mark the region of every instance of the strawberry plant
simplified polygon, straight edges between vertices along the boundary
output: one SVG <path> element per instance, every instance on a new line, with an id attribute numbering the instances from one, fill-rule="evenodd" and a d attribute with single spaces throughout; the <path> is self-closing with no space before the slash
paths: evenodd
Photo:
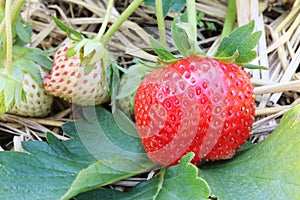
<path id="1" fill-rule="evenodd" d="M 55 22 L 62 30 L 66 31 L 69 37 L 61 46 L 56 53 L 53 60 L 53 68 L 49 76 L 44 77 L 44 86 L 47 92 L 53 95 L 61 98 L 71 103 L 82 105 L 97 105 L 105 103 L 109 100 L 109 85 L 110 81 L 109 72 L 109 67 L 114 61 L 111 54 L 105 47 L 107 43 L 114 33 L 129 16 L 142 1 L 143 0 L 136 0 L 128 7 L 114 24 L 105 32 L 105 31 L 113 5 L 113 0 L 108 1 L 106 14 L 104 20 L 98 33 L 95 37 L 87 38 L 78 32 L 68 27 L 57 19 L 54 18 Z"/>
<path id="2" fill-rule="evenodd" d="M 61 125 L 63 137 L 57 138 L 54 131 L 45 133 L 45 140 L 23 142 L 22 146 L 25 152 L 7 151 L 0 151 L 0 199 L 72 199 L 79 200 L 118 199 L 122 200 L 135 199 L 153 199 L 157 200 L 180 199 L 297 199 L 300 195 L 300 161 L 298 153 L 300 146 L 299 130 L 300 126 L 299 120 L 300 106 L 296 105 L 283 116 L 274 132 L 263 141 L 254 144 L 249 141 L 254 123 L 256 104 L 251 77 L 243 68 L 264 69 L 264 67 L 250 64 L 257 55 L 254 49 L 261 35 L 260 31 L 254 32 L 254 20 L 232 31 L 235 12 L 227 16 L 218 49 L 213 54 L 207 53 L 198 46 L 196 9 L 194 0 L 180 1 L 160 1 L 144 0 L 145 5 L 155 5 L 157 24 L 159 31 L 160 43 L 153 37 L 149 38 L 153 52 L 157 54 L 157 63 L 136 59 L 130 60 L 131 66 L 122 63 L 113 58 L 113 52 L 108 49 L 108 42 L 112 36 L 128 17 L 143 1 L 134 0 L 108 28 L 109 18 L 113 12 L 113 1 L 107 1 L 105 14 L 99 31 L 93 36 L 80 33 L 70 28 L 54 17 L 56 23 L 68 36 L 53 57 L 53 67 L 49 75 L 41 75 L 44 71 L 51 68 L 47 53 L 24 45 L 29 42 L 31 31 L 23 21 L 16 20 L 12 25 L 23 24 L 17 33 L 12 32 L 14 45 L 9 44 L 7 36 L 3 37 L 3 47 L 0 51 L 3 59 L 2 70 L 4 79 L 0 79 L 0 90 L 4 95 L 0 95 L 0 107 L 3 111 L 21 115 L 22 106 L 35 114 L 37 106 L 28 107 L 39 104 L 36 100 L 38 95 L 41 104 L 43 95 L 49 95 L 39 91 L 44 87 L 48 92 L 69 102 L 81 105 L 78 112 L 79 118 Z M 177 45 L 176 56 L 168 50 L 169 41 L 166 36 L 164 18 L 170 10 L 181 12 L 186 6 L 186 17 L 182 17 L 181 13 L 170 13 L 175 16 L 171 27 L 173 42 Z M 229 12 L 235 9 L 234 0 L 229 0 Z M 17 35 L 25 28 L 27 34 Z M 14 65 L 7 65 L 12 57 Z M 110 104 L 94 106 L 106 102 Z M 40 117 L 51 110 L 47 109 Z M 3 130 L 0 122 L 0 135 Z M 11 54 L 10 48 L 16 49 Z M 7 72 L 13 73 L 6 77 Z"/>
<path id="3" fill-rule="evenodd" d="M 233 32 L 222 41 L 214 58 L 205 57 L 202 51 L 198 50 L 195 39 L 196 15 L 193 1 L 187 1 L 188 23 L 175 21 L 173 27 L 173 37 L 182 55 L 189 56 L 185 58 L 176 58 L 153 39 L 151 40 L 155 51 L 162 60 L 171 63 L 159 70 L 155 70 L 144 79 L 137 90 L 135 101 L 135 115 L 136 125 L 144 147 L 148 155 L 154 162 L 169 166 L 176 164 L 182 156 L 191 151 L 196 154 L 192 162 L 196 164 L 202 161 L 226 159 L 232 158 L 236 150 L 246 142 L 249 136 L 254 119 L 254 102 L 253 87 L 250 82 L 250 78 L 240 66 L 250 66 L 246 64 L 256 58 L 256 52 L 252 50 L 255 46 L 260 36 L 260 32 L 252 33 L 254 26 L 254 21 Z M 179 35 L 186 35 L 186 41 Z"/>
<path id="4" fill-rule="evenodd" d="M 48 115 L 51 111 L 51 106 L 53 101 L 53 97 L 45 92 L 42 83 L 42 79 L 51 67 L 51 62 L 48 58 L 48 54 L 39 49 L 26 47 L 26 44 L 31 43 L 31 26 L 21 18 L 18 9 L 20 9 L 22 2 L 18 2 L 12 5 L 10 1 L 6 1 L 1 10 L 5 10 L 5 16 L 1 19 L 6 28 L 5 33 L 3 33 L 3 29 L 1 29 L 1 44 L 0 53 L 1 57 L 0 78 L 0 94 L 1 98 L 0 111 L 0 115 L 6 112 L 23 116 L 42 117 Z"/>

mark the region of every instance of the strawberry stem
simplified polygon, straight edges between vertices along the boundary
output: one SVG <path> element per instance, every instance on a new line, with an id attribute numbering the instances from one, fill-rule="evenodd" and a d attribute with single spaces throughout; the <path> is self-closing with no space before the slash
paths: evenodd
<path id="1" fill-rule="evenodd" d="M 157 21 L 158 25 L 160 40 L 161 44 L 165 47 L 167 46 L 166 36 L 164 20 L 163 13 L 163 9 L 162 0 L 155 0 L 156 14 Z"/>
<path id="2" fill-rule="evenodd" d="M 6 0 L 5 9 L 5 18 L 6 36 L 6 61 L 5 70 L 8 75 L 12 75 L 12 49 L 13 45 L 12 34 L 12 26 L 11 21 L 12 23 L 10 9 L 11 4 L 11 0 Z"/>
<path id="3" fill-rule="evenodd" d="M 231 33 L 234 27 L 235 22 L 236 18 L 237 11 L 236 10 L 236 0 L 228 0 L 227 12 L 223 28 L 221 35 L 221 39 L 222 39 L 227 36 Z"/>
<path id="4" fill-rule="evenodd" d="M 119 28 L 123 23 L 124 21 L 128 19 L 128 18 L 136 9 L 143 1 L 144 0 L 134 0 L 126 9 L 120 16 L 112 25 L 104 35 L 102 41 L 104 44 L 108 42 L 113 35 Z"/>
<path id="5" fill-rule="evenodd" d="M 192 35 L 192 39 L 196 44 L 197 40 L 197 26 L 196 9 L 195 0 L 187 0 L 186 2 L 187 6 L 188 20 L 188 22 L 191 26 L 191 32 L 190 34 Z"/>
<path id="6" fill-rule="evenodd" d="M 0 0 L 0 12 L 4 11 L 5 7 L 5 0 Z"/>
<path id="7" fill-rule="evenodd" d="M 95 39 L 98 40 L 100 40 L 102 37 L 104 33 L 108 23 L 111 12 L 114 2 L 114 0 L 108 0 L 106 12 L 103 22 L 97 35 Z"/>
<path id="8" fill-rule="evenodd" d="M 25 0 L 15 0 L 12 5 L 9 9 L 11 14 L 11 20 L 13 23 L 17 15 L 20 11 L 23 4 L 24 4 Z M 6 20 L 4 19 L 3 19 L 0 25 L 0 34 L 1 36 L 3 32 L 4 32 Z"/>

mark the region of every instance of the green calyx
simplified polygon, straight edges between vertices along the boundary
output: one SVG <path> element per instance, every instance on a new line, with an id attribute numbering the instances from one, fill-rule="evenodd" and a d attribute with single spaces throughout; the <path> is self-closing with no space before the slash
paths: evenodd
<path id="1" fill-rule="evenodd" d="M 1 70 L 0 73 L 0 114 L 2 114 L 9 110 L 10 109 L 16 104 L 14 103 L 20 103 L 22 94 L 22 83 L 4 74 L 3 75 Z M 21 98 L 16 98 L 14 97 L 18 96 Z"/>
<path id="2" fill-rule="evenodd" d="M 253 49 L 257 44 L 261 35 L 261 31 L 254 32 L 254 21 L 252 20 L 251 22 L 243 26 L 242 26 L 235 30 L 227 36 L 223 38 L 215 55 L 213 56 L 217 59 L 222 61 L 231 62 L 240 66 L 245 67 L 249 66 L 249 68 L 262 69 L 266 69 L 262 66 L 257 66 L 247 64 L 255 59 L 258 53 Z"/>
<path id="3" fill-rule="evenodd" d="M 0 50 L 0 97 L 1 101 L 0 106 L 0 114 L 2 114 L 9 110 L 13 105 L 20 105 L 21 101 L 24 99 L 26 91 L 23 90 L 23 86 L 22 84 L 25 72 L 34 78 L 42 87 L 42 80 L 39 68 L 43 67 L 51 70 L 52 64 L 48 57 L 48 53 L 42 51 L 42 50 L 34 48 L 28 48 L 24 45 L 31 43 L 31 37 L 32 29 L 31 25 L 22 18 L 20 12 L 21 8 L 25 1 L 23 0 L 17 0 L 15 1 L 8 1 L 2 2 L 0 14 L 1 21 L 0 30 L 0 41 L 1 45 Z"/>
<path id="4" fill-rule="evenodd" d="M 40 70 L 40 66 L 46 69 L 51 69 L 52 65 L 51 61 L 48 58 L 48 53 L 36 48 L 28 48 L 23 46 L 17 45 L 13 45 L 13 60 L 11 68 L 11 74 L 6 73 L 5 66 L 6 61 L 4 48 L 0 49 L 0 55 L 2 59 L 0 61 L 0 98 L 2 98 L 0 106 L 0 114 L 4 113 L 11 108 L 14 104 L 19 105 L 24 96 L 25 91 L 23 91 L 22 83 L 25 73 L 28 73 L 38 83 L 42 86 L 42 79 Z"/>
<path id="5" fill-rule="evenodd" d="M 222 34 L 222 40 L 216 54 L 209 57 L 212 57 L 223 62 L 230 62 L 245 68 L 258 69 L 266 69 L 266 67 L 253 65 L 248 63 L 256 58 L 257 54 L 255 50 L 253 50 L 257 44 L 261 35 L 261 31 L 254 32 L 254 21 L 251 22 L 232 31 L 236 16 L 236 6 L 234 0 L 229 0 L 227 16 L 225 22 Z M 196 56 L 206 56 L 206 55 L 197 44 L 197 28 L 199 17 L 196 13 L 195 0 L 186 0 L 186 11 L 180 17 L 179 13 L 175 16 L 172 25 L 172 38 L 178 50 L 183 57 Z M 165 65 L 173 63 L 179 59 L 180 59 L 167 50 L 166 46 L 160 43 L 152 37 L 150 35 L 150 42 L 153 49 L 158 56 L 158 63 Z M 155 3 L 149 0 L 148 4 Z"/>
<path id="6" fill-rule="evenodd" d="M 108 25 L 109 19 L 114 2 L 113 0 L 109 0 L 107 4 L 107 8 L 105 16 L 102 24 L 97 35 L 94 37 L 90 37 L 86 38 L 80 33 L 64 24 L 64 23 L 54 17 L 53 18 L 54 21 L 60 29 L 66 32 L 68 37 L 74 41 L 74 45 L 70 47 L 67 53 L 68 57 L 72 56 L 79 55 L 81 63 L 86 69 L 86 73 L 89 73 L 92 69 L 95 63 L 101 60 L 108 65 L 113 62 L 113 58 L 109 54 L 108 50 L 106 49 L 106 45 L 113 35 L 119 28 L 122 24 L 135 10 L 144 0 L 135 0 L 130 4 L 116 21 L 110 26 L 106 32 L 105 31 Z"/>

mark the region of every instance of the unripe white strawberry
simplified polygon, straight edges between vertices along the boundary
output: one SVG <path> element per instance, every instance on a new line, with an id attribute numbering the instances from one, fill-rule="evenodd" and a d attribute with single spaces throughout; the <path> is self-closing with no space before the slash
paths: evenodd
<path id="1" fill-rule="evenodd" d="M 66 39 L 56 53 L 53 60 L 53 68 L 49 75 L 44 77 L 44 87 L 48 93 L 61 98 L 71 103 L 87 106 L 93 105 L 97 105 L 109 101 L 109 83 L 106 77 L 106 71 L 103 64 L 101 59 L 95 64 L 94 68 L 87 72 L 81 64 L 80 57 L 79 55 L 67 56 L 67 52 L 72 45 L 73 45 L 73 41 L 69 39 Z"/>
<path id="2" fill-rule="evenodd" d="M 156 63 L 142 61 L 138 61 L 135 65 L 133 65 L 127 69 L 123 69 L 124 74 L 122 76 L 119 85 L 117 96 L 116 95 L 117 102 L 122 111 L 129 116 L 133 117 L 134 113 L 134 103 L 136 92 L 140 83 L 147 74 L 160 67 L 155 64 Z"/>
<path id="3" fill-rule="evenodd" d="M 51 112 L 51 108 L 53 101 L 53 96 L 48 94 L 47 94 L 42 85 L 38 83 L 35 79 L 32 78 L 30 74 L 26 73 L 24 76 L 23 83 L 22 81 L 23 90 L 25 93 L 25 98 L 22 99 L 20 104 L 18 105 L 15 104 L 8 112 L 9 113 L 18 115 L 22 116 L 39 117 L 43 117 L 47 115 Z"/>
<path id="4" fill-rule="evenodd" d="M 137 90 L 132 90 L 134 91 L 129 91 L 126 96 L 122 96 L 117 99 L 118 104 L 124 113 L 128 115 L 129 116 L 133 116 L 134 114 L 134 102 L 136 91 Z M 124 73 L 120 81 L 119 88 L 119 94 L 123 91 L 127 84 L 130 79 L 130 76 Z"/>

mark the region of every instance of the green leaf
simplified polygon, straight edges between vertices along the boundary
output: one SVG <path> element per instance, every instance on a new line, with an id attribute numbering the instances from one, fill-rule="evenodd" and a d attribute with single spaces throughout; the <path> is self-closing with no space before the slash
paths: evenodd
<path id="1" fill-rule="evenodd" d="M 174 19 L 172 25 L 172 37 L 175 43 L 177 48 L 181 54 L 182 56 L 187 57 L 188 55 L 188 53 L 191 48 L 187 34 L 185 33 L 183 29 L 176 25 L 180 22 L 179 21 L 178 17 L 174 17 Z"/>
<path id="2" fill-rule="evenodd" d="M 81 40 L 83 37 L 80 33 L 64 24 L 63 22 L 56 18 L 57 17 L 52 16 L 52 18 L 58 27 L 62 30 L 66 32 L 69 37 L 75 40 Z"/>
<path id="3" fill-rule="evenodd" d="M 175 12 L 179 12 L 184 8 L 186 4 L 186 0 L 162 0 L 163 6 L 163 16 L 166 17 L 169 11 L 172 10 Z M 150 6 L 154 5 L 155 4 L 155 0 L 144 0 L 145 5 Z"/>
<path id="4" fill-rule="evenodd" d="M 40 141 L 23 142 L 23 147 L 30 154 L 17 152 L 0 152 L 0 193 L 1 199 L 33 199 L 37 200 L 42 199 L 57 199 L 66 200 L 71 198 L 79 193 L 100 187 L 133 175 L 148 171 L 155 166 L 152 161 L 148 159 L 140 143 L 139 138 L 129 136 L 120 130 L 114 122 L 111 114 L 103 108 L 96 108 L 86 107 L 83 112 L 87 120 L 74 122 L 63 125 L 63 131 L 73 139 L 64 141 L 60 141 L 51 134 L 47 134 L 47 139 L 48 143 Z"/>
<path id="5" fill-rule="evenodd" d="M 184 8 L 186 4 L 186 0 L 176 0 L 174 1 L 175 0 L 171 1 L 171 9 L 176 12 L 180 12 Z"/>
<path id="6" fill-rule="evenodd" d="M 242 153 L 234 159 L 228 161 L 220 162 L 205 166 L 199 171 L 199 176 L 205 179 L 211 187 L 213 195 L 217 196 L 219 200 L 226 199 L 232 200 L 239 199 L 251 200 L 256 199 L 298 199 L 300 196 L 300 136 L 299 132 L 300 128 L 300 105 L 297 105 L 283 116 L 279 125 L 276 129 L 267 139 L 246 151 Z"/>
<path id="7" fill-rule="evenodd" d="M 231 57 L 237 51 L 239 52 L 239 56 L 236 59 L 234 63 L 239 64 L 237 65 L 245 64 L 254 60 L 256 56 L 256 52 L 252 49 L 256 46 L 261 35 L 261 31 L 252 33 L 254 29 L 254 21 L 252 20 L 251 22 L 243 26 L 242 26 L 231 33 L 228 37 L 224 37 L 224 38 L 221 42 L 219 47 L 215 55 L 215 57 Z"/>
<path id="8" fill-rule="evenodd" d="M 98 190 L 93 191 L 82 194 L 76 197 L 76 199 L 81 200 L 89 199 L 90 200 L 108 200 L 112 199 L 125 200 L 138 200 L 142 199 L 144 200 L 148 199 L 155 200 L 163 200 L 176 199 L 180 200 L 187 199 L 187 200 L 194 199 L 199 199 L 207 200 L 210 195 L 210 189 L 206 182 L 201 178 L 197 178 L 197 168 L 193 165 L 189 163 L 194 155 L 192 152 L 183 157 L 178 165 L 171 167 L 167 169 L 163 168 L 158 175 L 151 179 L 147 181 L 143 182 L 139 184 L 128 192 L 123 193 L 115 190 L 104 189 Z"/>
<path id="9" fill-rule="evenodd" d="M 66 194 L 61 199 L 68 199 L 76 195 L 86 191 L 110 184 L 135 175 L 147 171 L 140 165 L 127 159 L 116 158 L 112 158 L 107 160 L 100 160 L 91 165 L 79 172 L 77 177 Z"/>
<path id="10" fill-rule="evenodd" d="M 138 137 L 138 134 L 137 129 L 134 122 L 120 109 L 118 107 L 113 114 L 114 114 L 114 119 L 122 131 L 123 131 L 132 136 Z"/>
<path id="11" fill-rule="evenodd" d="M 115 122 L 111 113 L 100 106 L 95 108 L 91 107 L 87 107 L 83 109 L 84 115 L 89 122 L 82 121 L 76 122 L 76 127 L 82 142 L 85 143 L 86 141 L 86 146 L 90 153 L 94 155 L 98 160 L 105 158 L 109 155 L 111 157 L 123 157 L 131 160 L 137 162 L 143 161 L 146 166 L 149 164 L 149 160 L 140 142 L 140 138 L 129 135 L 121 130 Z M 98 126 L 94 125 L 97 121 Z M 92 142 L 92 144 L 88 143 Z"/>
<path id="12" fill-rule="evenodd" d="M 79 170 L 86 167 L 87 164 L 80 165 L 76 159 L 73 160 L 70 156 L 63 154 L 59 154 L 60 150 L 65 145 L 51 137 L 52 142 L 57 143 L 48 145 L 44 142 L 29 142 L 23 143 L 24 149 L 33 154 L 28 154 L 17 152 L 0 152 L 0 173 L 1 179 L 0 186 L 0 194 L 2 199 L 22 199 L 27 200 L 36 199 L 34 200 L 59 199 L 63 196 L 70 186 L 75 178 Z M 74 158 L 78 157 L 75 154 Z M 80 149 L 82 146 L 78 146 Z"/>
<path id="13" fill-rule="evenodd" d="M 31 42 L 31 37 L 32 29 L 30 23 L 22 21 L 19 19 L 17 19 L 15 22 L 16 34 L 17 32 L 18 37 L 23 43 L 28 44 Z M 21 17 L 17 17 L 19 18 Z"/>
<path id="14" fill-rule="evenodd" d="M 158 56 L 161 60 L 166 61 L 175 61 L 178 59 L 170 52 L 161 44 L 151 36 L 149 37 L 151 45 L 154 51 Z"/>

